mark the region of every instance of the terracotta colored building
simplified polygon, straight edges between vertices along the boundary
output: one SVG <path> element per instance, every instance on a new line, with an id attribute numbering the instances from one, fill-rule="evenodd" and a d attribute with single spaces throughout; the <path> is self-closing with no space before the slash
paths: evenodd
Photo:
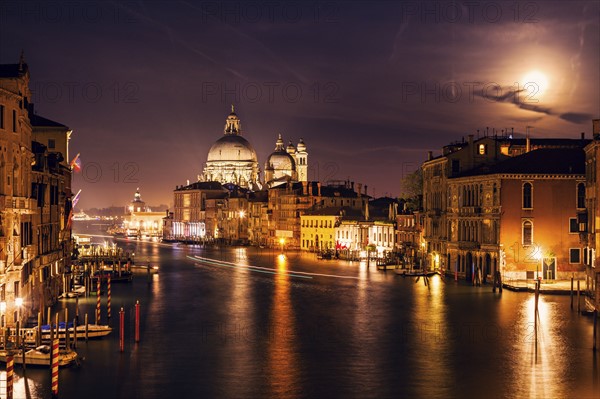
<path id="1" fill-rule="evenodd" d="M 554 139 L 512 139 L 508 137 L 486 137 L 476 140 L 470 135 L 469 140 L 445 146 L 441 157 L 431 157 L 422 165 L 424 180 L 424 237 L 429 265 L 452 272 L 470 281 L 475 276 L 483 280 L 490 278 L 496 270 L 501 270 L 507 278 L 567 278 L 573 273 L 583 273 L 583 264 L 587 253 L 579 235 L 579 220 L 585 211 L 581 205 L 581 194 L 585 189 L 583 148 L 590 140 Z"/>

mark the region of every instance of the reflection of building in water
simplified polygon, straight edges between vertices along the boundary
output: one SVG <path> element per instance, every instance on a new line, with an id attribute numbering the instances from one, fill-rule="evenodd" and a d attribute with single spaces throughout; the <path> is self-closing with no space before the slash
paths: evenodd
<path id="1" fill-rule="evenodd" d="M 165 216 L 164 212 L 152 212 L 151 210 L 142 199 L 138 188 L 134 196 L 134 198 L 126 209 L 126 214 L 123 223 L 123 229 L 125 234 L 129 236 L 144 237 L 142 236 L 154 237 L 158 237 L 162 236 L 163 218 Z"/>

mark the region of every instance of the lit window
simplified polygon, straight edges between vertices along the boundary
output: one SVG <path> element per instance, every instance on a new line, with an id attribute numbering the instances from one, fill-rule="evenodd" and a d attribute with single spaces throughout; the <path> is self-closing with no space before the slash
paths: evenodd
<path id="1" fill-rule="evenodd" d="M 522 205 L 523 209 L 532 209 L 532 184 L 528 182 L 523 184 Z"/>
<path id="2" fill-rule="evenodd" d="M 481 155 L 485 155 L 487 152 L 487 146 L 484 144 L 479 144 L 479 154 Z"/>
<path id="3" fill-rule="evenodd" d="M 522 236 L 523 246 L 528 246 L 532 245 L 533 240 L 532 239 L 532 228 L 533 230 L 532 222 L 528 220 L 527 220 L 523 222 L 522 229 Z"/>

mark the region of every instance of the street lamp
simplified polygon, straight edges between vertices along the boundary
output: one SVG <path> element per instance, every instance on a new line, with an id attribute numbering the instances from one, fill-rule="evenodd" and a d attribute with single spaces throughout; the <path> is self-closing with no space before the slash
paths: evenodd
<path id="1" fill-rule="evenodd" d="M 542 252 L 541 248 L 538 247 L 538 249 L 535 254 L 534 257 L 538 262 L 536 262 L 536 279 L 539 279 L 539 269 L 540 263 L 542 260 Z M 543 268 L 542 269 L 543 271 Z"/>
<path id="2" fill-rule="evenodd" d="M 16 320 L 20 321 L 21 319 L 21 308 L 23 304 L 23 300 L 21 297 L 17 297 L 15 300 L 15 305 L 17 306 L 18 310 L 18 319 Z"/>
<path id="3" fill-rule="evenodd" d="M 283 255 L 284 250 L 285 240 L 285 238 L 280 238 L 279 242 L 281 246 L 281 251 Z"/>
<path id="4" fill-rule="evenodd" d="M 241 243 L 242 237 L 241 238 L 242 227 L 242 222 L 245 216 L 245 212 L 244 210 L 240 210 L 238 214 L 239 215 L 238 224 L 238 239 Z"/>

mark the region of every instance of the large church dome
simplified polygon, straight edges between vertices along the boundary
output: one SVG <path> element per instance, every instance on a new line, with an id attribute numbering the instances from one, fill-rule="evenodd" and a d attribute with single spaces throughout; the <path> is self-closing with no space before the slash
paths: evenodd
<path id="1" fill-rule="evenodd" d="M 259 178 L 259 169 L 256 152 L 251 145 L 245 138 L 241 136 L 241 124 L 232 105 L 232 109 L 226 120 L 224 131 L 224 135 L 213 144 L 208 153 L 207 159 L 203 173 L 199 179 L 205 181 L 217 181 L 223 184 L 230 183 L 238 185 L 245 188 L 255 189 L 256 188 L 260 189 Z"/>
<path id="2" fill-rule="evenodd" d="M 230 134 L 222 137 L 213 144 L 209 151 L 207 159 L 208 162 L 217 161 L 242 161 L 257 162 L 257 156 L 255 151 L 249 142 L 244 138 L 242 136 Z"/>

